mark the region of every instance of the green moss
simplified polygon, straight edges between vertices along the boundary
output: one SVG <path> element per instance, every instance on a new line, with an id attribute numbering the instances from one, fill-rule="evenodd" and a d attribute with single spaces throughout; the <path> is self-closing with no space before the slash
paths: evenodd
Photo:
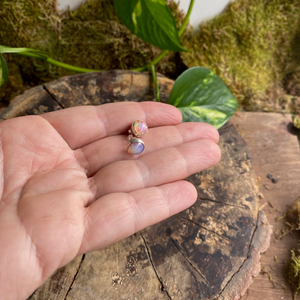
<path id="1" fill-rule="evenodd" d="M 197 34 L 186 37 L 184 46 L 193 50 L 190 52 L 181 54 L 184 61 L 188 67 L 199 65 L 210 68 L 224 80 L 244 108 L 248 110 L 283 111 L 292 111 L 289 101 L 284 98 L 286 93 L 283 84 L 287 76 L 292 73 L 298 72 L 300 64 L 300 2 L 296 0 L 237 0 L 228 6 L 222 14 L 210 21 L 201 25 Z M 284 108 L 281 101 L 285 102 Z"/>
<path id="2" fill-rule="evenodd" d="M 31 1 L 21 0 L 13 1 L 5 0 L 0 2 L 0 44 L 15 47 L 29 46 L 38 45 L 32 41 L 39 39 L 43 41 L 51 40 L 55 34 L 53 30 L 48 28 L 50 23 L 51 25 L 54 21 L 52 17 L 55 11 L 53 0 L 35 0 Z M 28 75 L 33 71 L 36 71 L 42 67 L 46 70 L 46 66 L 42 65 L 41 62 L 35 62 L 23 57 L 15 55 L 4 55 L 10 71 L 9 82 L 4 85 L 0 90 L 0 101 L 3 102 L 21 93 L 29 87 L 39 82 L 39 76 L 37 72 L 33 72 L 33 76 Z"/>
<path id="3" fill-rule="evenodd" d="M 176 78 L 186 67 L 182 63 L 180 57 L 188 67 L 197 65 L 210 68 L 224 80 L 241 104 L 243 109 L 252 110 L 291 112 L 299 119 L 300 109 L 300 2 L 296 0 L 234 0 L 221 15 L 199 27 L 199 31 L 195 35 L 186 30 L 182 37 L 184 47 L 192 50 L 181 55 L 170 52 L 157 66 L 157 71 L 171 78 Z M 29 47 L 45 51 L 54 59 L 77 66 L 94 69 L 127 69 L 140 67 L 148 63 L 162 51 L 149 45 L 130 33 L 116 15 L 113 6 L 113 0 L 87 0 L 80 8 L 73 12 L 69 11 L 61 15 L 57 13 L 55 0 L 1 0 L 0 5 L 0 44 L 16 47 Z M 10 73 L 9 82 L 0 88 L 0 102 L 6 102 L 30 87 L 73 73 L 38 60 L 15 55 L 5 55 Z M 168 1 L 179 28 L 184 16 L 174 1 Z"/>
<path id="4" fill-rule="evenodd" d="M 291 260 L 289 268 L 289 281 L 292 287 L 294 295 L 294 298 L 295 300 L 300 290 L 300 256 L 295 254 L 295 251 L 292 250 L 291 253 L 292 253 Z"/>
<path id="5" fill-rule="evenodd" d="M 121 22 L 114 11 L 112 0 L 87 0 L 80 8 L 73 12 L 69 11 L 59 16 L 56 8 L 56 1 L 52 0 L 2 0 L 0 4 L 0 44 L 15 47 L 28 47 L 44 51 L 55 59 L 69 64 L 92 69 L 127 69 L 141 67 L 148 63 L 162 51 L 146 43 L 132 34 Z M 15 55 L 5 55 L 10 73 L 9 83 L 0 88 L 0 101 L 6 102 L 30 87 L 67 75 L 75 74 L 69 71 L 50 65 L 43 61 Z M 169 76 L 177 70 L 175 53 L 171 53 L 162 60 L 157 67 L 157 71 Z M 179 25 L 182 20 L 182 15 L 178 10 L 178 6 L 171 0 L 169 5 Z"/>

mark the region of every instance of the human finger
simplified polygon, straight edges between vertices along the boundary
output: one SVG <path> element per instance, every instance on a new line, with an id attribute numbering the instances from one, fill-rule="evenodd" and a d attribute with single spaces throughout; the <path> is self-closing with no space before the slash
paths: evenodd
<path id="1" fill-rule="evenodd" d="M 93 177 L 97 189 L 96 198 L 100 197 L 106 194 L 117 192 L 130 192 L 135 190 L 159 185 L 183 179 L 194 173 L 204 170 L 216 164 L 220 158 L 220 149 L 214 142 L 202 139 L 172 147 L 166 148 L 150 153 L 135 160 L 128 160 L 115 162 L 99 170 Z"/>
<path id="2" fill-rule="evenodd" d="M 190 183 L 186 181 L 178 181 L 157 187 L 153 187 L 139 190 L 128 193 L 115 193 L 104 196 L 97 200 L 91 205 L 87 207 L 84 238 L 80 249 L 79 254 L 88 252 L 103 248 L 124 238 L 129 236 L 138 231 L 144 228 L 159 222 L 191 206 L 197 200 L 197 192 L 194 186 Z"/>
<path id="3" fill-rule="evenodd" d="M 65 109 L 48 113 L 42 115 L 56 130 L 59 133 L 72 149 L 77 149 L 104 137 L 124 133 L 129 130 L 132 123 L 137 120 L 142 120 L 146 122 L 149 127 L 153 127 L 180 124 L 182 117 L 180 111 L 173 106 L 166 104 L 154 102 L 121 102 L 117 103 L 113 103 L 96 106 L 83 106 Z"/>
<path id="4" fill-rule="evenodd" d="M 219 139 L 218 131 L 212 126 L 208 124 L 196 122 L 189 122 L 187 123 L 183 123 L 173 126 L 167 126 L 152 128 L 149 131 L 143 138 L 146 147 L 144 152 L 139 155 L 130 155 L 127 151 L 128 142 L 125 135 L 118 135 L 105 138 L 97 141 L 77 150 L 77 156 L 82 165 L 87 171 L 87 176 L 92 176 L 99 170 L 105 166 L 113 162 L 123 160 L 133 160 L 157 150 L 164 148 L 176 146 L 180 144 L 189 142 L 200 139 L 207 139 L 217 143 Z"/>

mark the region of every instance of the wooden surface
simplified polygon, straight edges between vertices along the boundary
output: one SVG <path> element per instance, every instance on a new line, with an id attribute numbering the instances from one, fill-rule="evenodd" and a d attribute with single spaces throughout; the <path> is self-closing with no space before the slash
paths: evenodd
<path id="1" fill-rule="evenodd" d="M 30 299 L 189 299 L 239 299 L 246 291 L 254 276 L 258 275 L 260 254 L 266 250 L 269 240 L 271 231 L 264 213 L 259 211 L 259 203 L 256 176 L 253 171 L 250 153 L 243 139 L 234 126 L 228 126 L 220 130 L 220 147 L 222 151 L 222 160 L 218 165 L 188 178 L 198 189 L 198 199 L 193 207 L 165 221 L 150 227 L 122 241 L 104 249 L 78 257 L 69 264 L 59 270 L 39 289 L 32 295 Z M 96 105 L 109 102 L 152 100 L 154 96 L 151 81 L 149 75 L 125 71 L 111 71 L 99 73 L 92 73 L 63 78 L 33 89 L 15 99 L 7 110 L 0 112 L 0 118 L 4 119 L 29 114 L 38 114 L 48 111 L 86 104 Z M 173 82 L 163 77 L 158 77 L 162 99 L 166 101 L 171 90 Z"/>
<path id="2" fill-rule="evenodd" d="M 250 155 L 244 141 L 232 125 L 220 131 L 220 146 L 223 154 L 221 162 L 215 167 L 193 175 L 188 178 L 198 189 L 198 200 L 193 206 L 185 211 L 142 231 L 107 248 L 82 256 L 78 271 L 67 266 L 61 269 L 32 296 L 31 300 L 54 299 L 80 299 L 84 300 L 97 299 L 209 299 L 239 299 L 249 286 L 253 277 L 259 273 L 259 265 L 260 253 L 265 251 L 269 242 L 270 228 L 263 212 L 258 215 L 258 207 L 256 179 L 252 169 Z M 66 278 L 72 271 L 74 280 L 70 283 Z M 62 289 L 58 288 L 62 280 Z"/>
<path id="3" fill-rule="evenodd" d="M 300 194 L 300 151 L 297 137 L 289 132 L 291 127 L 292 118 L 288 115 L 269 113 L 236 113 L 231 122 L 237 126 L 237 128 L 242 135 L 251 151 L 254 168 L 256 175 L 261 177 L 260 183 L 261 187 L 259 191 L 264 195 L 264 199 L 259 200 L 262 207 L 266 202 L 270 202 L 273 207 L 268 204 L 264 206 L 263 210 L 266 214 L 270 223 L 273 227 L 274 233 L 279 233 L 284 227 L 284 219 L 278 222 L 274 220 L 282 215 L 297 198 Z M 266 253 L 262 255 L 261 262 L 262 267 L 272 276 L 271 282 L 268 274 L 260 274 L 254 281 L 246 293 L 242 300 L 257 300 L 261 299 L 272 300 L 292 300 L 292 293 L 287 280 L 288 265 L 290 260 L 291 250 L 296 247 L 300 238 L 298 231 L 286 236 L 281 240 L 276 239 L 273 234 L 270 245 Z M 274 183 L 266 177 L 268 173 L 279 180 L 278 183 Z M 276 255 L 277 261 L 274 260 Z"/>
<path id="4" fill-rule="evenodd" d="M 70 107 L 84 105 L 97 105 L 105 103 L 111 103 L 119 101 L 153 101 L 155 97 L 151 76 L 145 73 L 117 70 L 112 70 L 99 73 L 91 73 L 65 77 L 43 85 L 35 87 L 27 91 L 23 94 L 13 99 L 10 103 L 9 107 L 0 112 L 0 119 L 3 120 L 19 116 L 31 114 L 38 114 Z M 162 102 L 167 102 L 173 85 L 173 81 L 163 76 L 159 75 L 157 77 L 160 88 L 160 96 Z"/>

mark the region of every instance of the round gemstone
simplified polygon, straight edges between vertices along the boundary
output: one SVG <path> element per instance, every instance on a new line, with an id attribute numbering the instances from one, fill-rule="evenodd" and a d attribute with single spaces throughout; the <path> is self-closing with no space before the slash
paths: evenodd
<path id="1" fill-rule="evenodd" d="M 133 139 L 130 141 L 130 145 L 128 147 L 128 152 L 131 154 L 136 155 L 142 153 L 144 151 L 145 147 L 144 143 L 139 139 Z"/>
<path id="2" fill-rule="evenodd" d="M 148 128 L 147 124 L 144 121 L 139 120 L 135 121 L 132 125 L 132 132 L 134 135 L 139 137 L 142 136 L 148 132 Z"/>

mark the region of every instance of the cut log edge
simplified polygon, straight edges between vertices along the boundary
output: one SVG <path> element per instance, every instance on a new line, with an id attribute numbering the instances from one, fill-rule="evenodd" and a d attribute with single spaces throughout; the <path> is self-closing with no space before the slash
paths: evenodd
<path id="1" fill-rule="evenodd" d="M 251 243 L 248 255 L 246 259 L 243 263 L 240 268 L 233 276 L 226 285 L 220 295 L 216 300 L 237 300 L 241 298 L 246 292 L 252 282 L 252 279 L 257 276 L 260 272 L 260 266 L 261 254 L 267 251 L 269 246 L 272 232 L 272 227 L 269 223 L 265 214 L 262 210 L 258 212 L 257 224 Z"/>

